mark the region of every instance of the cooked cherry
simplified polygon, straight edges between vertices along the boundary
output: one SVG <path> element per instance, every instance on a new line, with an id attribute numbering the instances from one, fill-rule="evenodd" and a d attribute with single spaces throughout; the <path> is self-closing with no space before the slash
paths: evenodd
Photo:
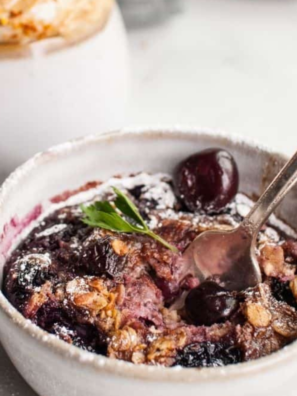
<path id="1" fill-rule="evenodd" d="M 142 185 L 138 185 L 134 187 L 131 189 L 129 189 L 129 193 L 136 199 L 140 199 L 142 192 L 142 191 L 145 186 L 143 183 Z"/>
<path id="2" fill-rule="evenodd" d="M 231 202 L 238 190 L 239 180 L 239 176 L 237 166 L 231 154 L 224 150 L 213 148 L 197 153 L 187 158 L 178 165 L 175 171 L 174 180 L 176 189 L 178 194 L 188 209 L 191 211 L 201 210 L 207 213 L 218 212 Z"/>
<path id="3" fill-rule="evenodd" d="M 106 275 L 110 277 L 114 277 L 121 273 L 125 266 L 126 262 L 126 257 L 118 255 L 113 249 L 112 244 L 113 239 L 110 237 L 103 237 L 105 238 L 98 239 L 91 242 L 83 249 L 81 254 L 81 258 L 78 263 L 82 268 L 88 275 L 94 275 L 98 276 L 102 275 Z"/>
<path id="4" fill-rule="evenodd" d="M 71 343 L 83 349 L 95 352 L 101 354 L 106 354 L 106 348 L 107 340 L 103 333 L 94 326 L 90 324 L 77 323 L 74 312 L 65 309 L 65 307 L 61 307 L 56 301 L 51 301 L 44 304 L 37 313 L 35 320 L 36 324 L 50 333 L 57 334 L 68 343 L 71 338 Z M 62 335 L 59 330 L 59 329 L 63 330 Z"/>
<path id="5" fill-rule="evenodd" d="M 38 310 L 34 320 L 36 324 L 45 330 L 51 332 L 53 327 L 56 322 L 63 326 L 68 326 L 69 318 L 69 314 L 66 309 L 60 306 L 58 302 L 54 300 L 50 300 L 42 305 L 39 310 Z"/>
<path id="6" fill-rule="evenodd" d="M 73 335 L 72 344 L 86 350 L 98 353 L 98 354 L 105 355 L 107 354 L 107 337 L 98 329 L 94 326 L 89 324 L 74 324 L 70 327 L 70 331 L 72 330 Z"/>
<path id="7" fill-rule="evenodd" d="M 290 282 L 287 281 L 283 282 L 276 278 L 272 278 L 271 281 L 270 285 L 272 293 L 275 299 L 279 301 L 284 302 L 293 307 L 296 309 L 297 307 L 297 303 L 295 298 L 291 290 L 290 286 Z"/>
<path id="8" fill-rule="evenodd" d="M 188 319 L 194 324 L 198 326 L 201 325 L 210 326 L 215 323 L 225 322 L 235 311 L 238 305 L 236 298 L 229 292 L 213 281 L 206 281 L 199 286 L 191 290 L 185 301 L 185 307 Z"/>
<path id="9" fill-rule="evenodd" d="M 36 265 L 31 265 L 33 264 L 25 261 L 22 263 L 22 267 L 20 271 L 19 269 L 18 276 L 18 282 L 19 286 L 24 288 L 25 289 L 29 289 L 35 286 L 41 286 L 48 278 L 49 280 L 49 275 L 48 268 L 41 268 L 40 266 Z"/>
<path id="10" fill-rule="evenodd" d="M 230 364 L 238 363 L 242 361 L 242 354 L 240 350 L 234 346 L 222 343 L 215 343 L 206 342 L 202 343 L 196 343 L 186 346 L 183 350 L 179 352 L 177 356 L 175 365 L 179 365 L 185 367 L 191 368 L 202 367 L 218 367 Z"/>

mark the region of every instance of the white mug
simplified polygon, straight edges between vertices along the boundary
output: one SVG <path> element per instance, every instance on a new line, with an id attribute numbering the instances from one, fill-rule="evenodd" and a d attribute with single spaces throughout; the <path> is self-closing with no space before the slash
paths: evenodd
<path id="1" fill-rule="evenodd" d="M 17 166 L 33 154 L 51 145 L 91 133 L 122 127 L 125 121 L 125 110 L 128 102 L 129 86 L 129 65 L 127 40 L 124 25 L 118 8 L 115 6 L 104 29 L 88 38 L 75 44 L 65 46 L 65 40 L 61 38 L 50 38 L 32 43 L 27 48 L 8 51 L 0 44 L 0 181 Z"/>

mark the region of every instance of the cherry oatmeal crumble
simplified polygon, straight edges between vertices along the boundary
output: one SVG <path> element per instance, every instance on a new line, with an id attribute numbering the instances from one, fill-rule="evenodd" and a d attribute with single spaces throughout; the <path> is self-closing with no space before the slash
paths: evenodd
<path id="1" fill-rule="evenodd" d="M 92 185 L 90 189 L 81 189 L 77 196 L 87 204 L 99 200 L 114 201 L 114 194 L 110 186 L 115 185 L 132 200 L 151 229 L 179 250 L 177 254 L 146 235 L 121 233 L 86 225 L 82 220 L 83 214 L 78 203 L 70 202 L 76 196 L 66 195 L 65 202 L 56 201 L 53 205 L 53 211 L 41 220 L 11 255 L 5 267 L 3 290 L 8 299 L 24 316 L 43 329 L 68 343 L 89 351 L 138 364 L 193 367 L 222 366 L 256 359 L 270 354 L 297 339 L 297 279 L 296 275 L 297 255 L 297 242 L 288 237 L 280 226 L 281 222 L 274 217 L 262 228 L 257 241 L 257 256 L 263 275 L 263 282 L 256 287 L 239 292 L 225 290 L 223 283 L 215 277 L 200 284 L 180 259 L 181 254 L 193 239 L 205 230 L 234 228 L 248 212 L 253 202 L 243 194 L 236 193 L 238 181 L 228 201 L 216 198 L 215 205 L 211 205 L 204 195 L 195 209 L 186 187 L 176 193 L 169 175 L 141 173 L 122 178 L 116 177 L 105 182 Z"/>

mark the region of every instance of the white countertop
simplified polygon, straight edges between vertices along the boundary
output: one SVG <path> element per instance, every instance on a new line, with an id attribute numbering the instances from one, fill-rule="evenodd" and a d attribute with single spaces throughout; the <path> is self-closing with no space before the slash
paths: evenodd
<path id="1" fill-rule="evenodd" d="M 173 124 L 187 124 L 206 127 L 212 127 L 251 137 L 263 143 L 291 154 L 297 147 L 296 135 L 297 131 L 297 1 L 293 0 L 184 0 L 184 11 L 171 17 L 168 21 L 158 26 L 129 32 L 131 47 L 134 85 L 131 110 L 128 119 L 130 125 Z"/>

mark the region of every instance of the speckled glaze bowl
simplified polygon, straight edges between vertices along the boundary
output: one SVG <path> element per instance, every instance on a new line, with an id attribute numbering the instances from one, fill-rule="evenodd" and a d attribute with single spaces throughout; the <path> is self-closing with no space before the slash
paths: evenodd
<path id="1" fill-rule="evenodd" d="M 46 333 L 23 318 L 0 292 L 0 337 L 4 347 L 20 373 L 41 396 L 72 396 L 83 395 L 126 396 L 131 395 L 152 396 L 195 396 L 199 395 L 208 396 L 268 395 L 275 396 L 294 389 L 297 366 L 297 344 L 294 343 L 274 354 L 256 361 L 220 368 L 193 369 L 156 367 L 132 364 L 111 359 L 78 349 Z M 6 181 L 0 190 L 0 228 L 1 278 L 5 259 L 22 229 L 30 224 L 31 220 L 37 217 L 42 209 L 42 203 L 61 192 L 78 187 L 90 180 L 107 178 L 115 174 L 136 172 L 142 170 L 154 172 L 161 171 L 170 172 L 180 160 L 196 151 L 209 147 L 220 147 L 228 149 L 234 156 L 238 164 L 241 177 L 240 190 L 252 195 L 258 195 L 285 161 L 283 156 L 237 138 L 198 129 L 173 128 L 167 129 L 126 130 L 90 137 L 60 145 L 36 156 L 14 172 Z M 291 225 L 297 227 L 296 208 L 297 192 L 296 188 L 285 200 L 279 210 L 279 215 Z"/>

